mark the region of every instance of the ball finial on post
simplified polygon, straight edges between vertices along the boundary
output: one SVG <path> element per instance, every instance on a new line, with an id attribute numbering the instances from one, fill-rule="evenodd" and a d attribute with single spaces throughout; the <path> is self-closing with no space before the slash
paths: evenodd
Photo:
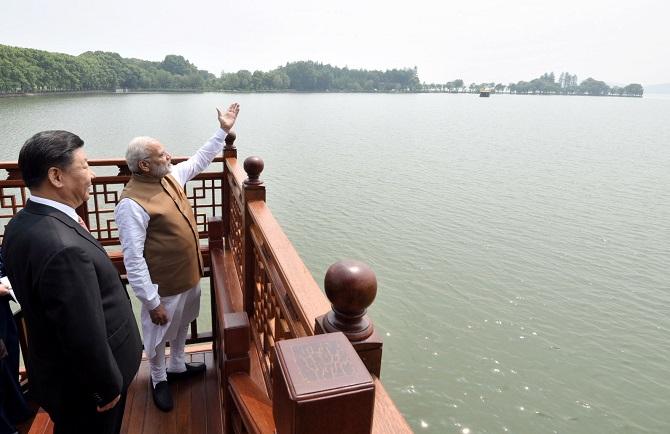
<path id="1" fill-rule="evenodd" d="M 226 136 L 224 140 L 225 141 L 225 145 L 224 149 L 235 149 L 234 141 L 236 140 L 236 133 L 233 131 L 229 131 Z"/>
<path id="2" fill-rule="evenodd" d="M 361 341 L 371 336 L 375 329 L 366 314 L 368 308 L 375 299 L 377 291 L 377 282 L 375 274 L 368 265 L 362 262 L 353 260 L 343 260 L 337 262 L 329 267 L 324 280 L 325 292 L 332 305 L 332 310 L 325 315 L 323 326 L 327 332 L 341 331 L 352 341 Z"/>
<path id="3" fill-rule="evenodd" d="M 255 156 L 251 156 L 245 159 L 243 167 L 248 176 L 244 183 L 246 185 L 261 185 L 260 175 L 264 168 L 264 163 L 261 157 Z"/>

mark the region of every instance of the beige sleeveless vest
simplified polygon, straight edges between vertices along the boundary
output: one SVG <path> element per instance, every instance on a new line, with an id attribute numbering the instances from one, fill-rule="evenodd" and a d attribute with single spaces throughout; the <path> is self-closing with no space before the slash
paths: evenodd
<path id="1" fill-rule="evenodd" d="M 120 199 L 129 198 L 141 206 L 150 217 L 145 241 L 144 254 L 153 283 L 158 284 L 159 296 L 172 296 L 183 292 L 195 286 L 203 274 L 203 260 L 200 253 L 198 232 L 193 211 L 182 187 L 171 174 L 160 179 L 147 176 L 133 175 L 121 194 Z"/>

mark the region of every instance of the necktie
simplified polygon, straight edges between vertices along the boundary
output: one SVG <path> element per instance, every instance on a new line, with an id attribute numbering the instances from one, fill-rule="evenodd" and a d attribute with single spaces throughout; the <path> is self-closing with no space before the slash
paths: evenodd
<path id="1" fill-rule="evenodd" d="M 90 232 L 88 228 L 82 218 L 78 216 L 78 221 L 79 225 L 83 228 L 88 232 L 90 233 Z"/>

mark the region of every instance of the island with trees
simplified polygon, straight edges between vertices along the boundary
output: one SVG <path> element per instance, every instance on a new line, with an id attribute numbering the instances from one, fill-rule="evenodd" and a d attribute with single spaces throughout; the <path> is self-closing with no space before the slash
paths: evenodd
<path id="1" fill-rule="evenodd" d="M 242 70 L 235 72 L 221 72 L 219 76 L 198 68 L 181 55 L 167 55 L 161 62 L 122 57 L 117 53 L 97 51 L 83 53 L 77 56 L 40 50 L 0 45 L 0 95 L 14 95 L 57 92 L 182 91 L 296 92 L 412 92 L 478 93 L 483 87 L 499 93 L 549 95 L 642 96 L 644 90 L 640 84 L 630 84 L 624 87 L 611 86 L 590 77 L 578 84 L 576 75 L 562 73 L 557 81 L 553 73 L 547 73 L 529 82 L 523 81 L 516 83 L 472 83 L 466 86 L 462 78 L 441 84 L 427 84 L 420 81 L 417 68 L 390 69 L 385 71 L 342 68 L 312 61 L 291 62 L 266 72 Z"/>

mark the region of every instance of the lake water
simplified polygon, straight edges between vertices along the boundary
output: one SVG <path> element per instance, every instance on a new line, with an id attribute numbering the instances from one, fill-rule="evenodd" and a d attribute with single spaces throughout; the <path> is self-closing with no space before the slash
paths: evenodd
<path id="1" fill-rule="evenodd" d="M 494 95 L 486 100 L 475 95 L 433 94 L 387 95 L 353 94 L 155 94 L 0 98 L 0 160 L 16 160 L 21 144 L 37 130 L 68 129 L 84 138 L 89 158 L 122 157 L 128 140 L 136 135 L 158 136 L 174 155 L 187 155 L 207 139 L 217 126 L 215 108 L 237 100 L 242 106 L 237 128 L 239 157 L 258 155 L 264 158 L 268 204 L 320 285 L 328 265 L 344 257 L 365 260 L 376 272 L 380 288 L 370 314 L 385 340 L 382 373 L 384 384 L 415 431 L 435 433 L 670 433 L 670 98 L 649 96 L 642 98 L 548 97 Z"/>

